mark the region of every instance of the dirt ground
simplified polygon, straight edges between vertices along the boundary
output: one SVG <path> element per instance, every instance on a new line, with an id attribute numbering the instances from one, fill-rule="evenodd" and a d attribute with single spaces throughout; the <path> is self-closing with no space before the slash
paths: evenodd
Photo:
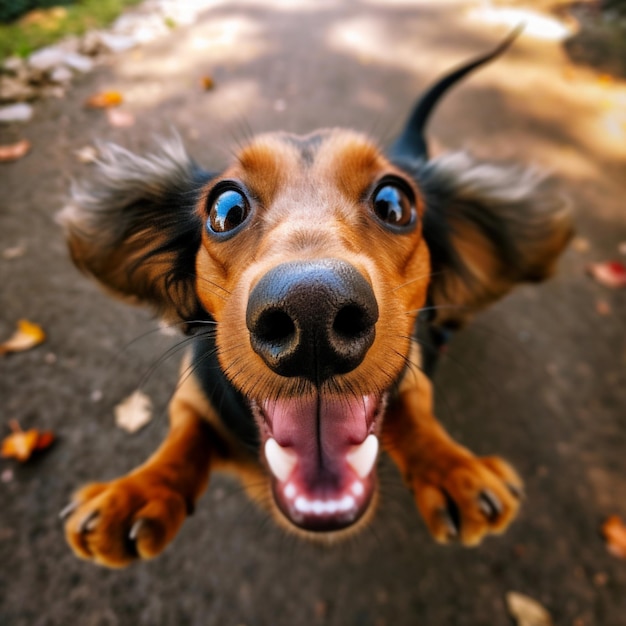
<path id="1" fill-rule="evenodd" d="M 42 101 L 29 125 L 0 128 L 0 144 L 26 137 L 33 142 L 32 153 L 18 162 L 0 165 L 0 251 L 23 244 L 26 254 L 11 260 L 0 257 L 0 337 L 7 337 L 23 316 L 44 326 L 49 340 L 35 350 L 0 358 L 0 421 L 53 430 L 59 439 L 48 452 L 24 466 L 0 459 L 0 623 L 4 626 L 185 626 L 410 626 L 496 626 L 510 624 L 504 594 L 515 589 L 543 603 L 559 626 L 626 626 L 626 562 L 608 554 L 598 528 L 610 513 L 626 517 L 626 290 L 612 292 L 584 275 L 588 262 L 620 257 L 617 246 L 626 240 L 626 84 L 572 63 L 560 42 L 523 36 L 506 56 L 449 95 L 432 122 L 432 133 L 446 149 L 468 148 L 489 159 L 532 163 L 551 172 L 572 205 L 580 238 L 564 257 L 557 277 L 546 285 L 523 288 L 486 313 L 455 340 L 436 377 L 438 414 L 454 436 L 480 454 L 497 453 L 511 460 L 526 480 L 527 497 L 521 516 L 508 533 L 473 549 L 439 547 L 431 540 L 396 472 L 383 460 L 383 501 L 370 528 L 347 544 L 324 549 L 288 538 L 245 498 L 232 478 L 215 475 L 209 490 L 173 544 L 159 559 L 114 572 L 77 560 L 65 544 L 58 515 L 74 488 L 89 480 L 113 478 L 137 465 L 155 448 L 166 430 L 166 403 L 176 381 L 177 355 L 158 360 L 178 339 L 162 335 L 148 313 L 111 300 L 70 265 L 55 213 L 63 207 L 71 179 L 89 176 L 91 166 L 79 162 L 74 151 L 103 138 L 142 152 L 176 127 L 195 158 L 209 169 L 225 164 L 231 147 L 253 132 L 280 129 L 303 133 L 321 126 L 352 126 L 387 142 L 399 128 L 417 93 L 441 71 L 491 47 L 507 29 L 470 18 L 468 2 L 395 0 L 321 1 L 242 0 L 218 2 L 191 27 L 174 29 L 170 37 L 116 57 L 112 63 L 79 81 L 66 99 Z M 112 408 L 141 384 L 154 401 L 156 419 L 133 437 L 115 427 Z M 88 96 L 102 89 L 119 89 L 137 120 L 133 128 L 110 128 L 104 114 L 81 106 Z M 214 77 L 216 89 L 204 93 L 198 82 L 205 74 Z"/>

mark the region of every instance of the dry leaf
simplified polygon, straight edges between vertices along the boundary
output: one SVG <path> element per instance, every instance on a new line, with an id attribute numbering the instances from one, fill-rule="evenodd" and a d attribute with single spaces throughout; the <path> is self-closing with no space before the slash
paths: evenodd
<path id="1" fill-rule="evenodd" d="M 77 150 L 74 152 L 79 162 L 88 164 L 96 161 L 98 157 L 98 153 L 97 149 L 93 146 L 85 146 Z"/>
<path id="2" fill-rule="evenodd" d="M 49 432 L 41 432 L 36 429 L 22 430 L 17 421 L 13 420 L 9 424 L 13 432 L 3 440 L 0 455 L 6 458 L 14 458 L 21 462 L 25 462 L 32 456 L 34 452 L 46 449 L 53 443 L 55 437 L 53 433 Z"/>
<path id="3" fill-rule="evenodd" d="M 2 253 L 2 258 L 6 260 L 13 260 L 21 257 L 25 254 L 26 250 L 26 246 L 23 244 L 19 244 L 19 245 L 4 249 Z"/>
<path id="4" fill-rule="evenodd" d="M 150 398 L 140 390 L 136 391 L 115 407 L 115 420 L 117 426 L 130 433 L 135 433 L 151 421 L 152 417 L 152 408 Z"/>
<path id="5" fill-rule="evenodd" d="M 18 321 L 18 327 L 14 334 L 6 341 L 0 345 L 0 355 L 12 352 L 18 352 L 25 351 L 38 345 L 45 341 L 46 335 L 41 327 L 29 321 L 23 319 Z"/>
<path id="6" fill-rule="evenodd" d="M 215 84 L 213 78 L 209 76 L 203 76 L 200 80 L 200 84 L 203 89 L 207 91 L 212 90 L 215 86 Z"/>
<path id="7" fill-rule="evenodd" d="M 122 94 L 116 91 L 106 91 L 93 95 L 85 102 L 85 106 L 91 108 L 109 108 L 118 106 L 123 102 L 123 98 Z"/>
<path id="8" fill-rule="evenodd" d="M 108 121 L 111 126 L 121 128 L 133 126 L 135 122 L 135 118 L 132 114 L 128 112 L 115 109 L 110 109 L 106 111 Z"/>
<path id="9" fill-rule="evenodd" d="M 604 523 L 602 527 L 602 533 L 606 541 L 607 548 L 611 554 L 623 559 L 626 559 L 626 526 L 622 521 L 620 517 L 616 515 L 611 515 Z"/>
<path id="10" fill-rule="evenodd" d="M 626 267 L 620 261 L 611 261 L 607 262 L 590 264 L 587 268 L 587 272 L 599 283 L 607 287 L 616 289 L 626 287 Z"/>
<path id="11" fill-rule="evenodd" d="M 507 592 L 506 599 L 507 609 L 516 622 L 517 626 L 553 626 L 553 622 L 551 616 L 543 606 L 533 599 L 527 596 L 517 592 Z"/>
<path id="12" fill-rule="evenodd" d="M 577 252 L 584 253 L 588 252 L 590 248 L 590 244 L 588 239 L 581 237 L 575 237 L 571 243 L 572 246 Z"/>
<path id="13" fill-rule="evenodd" d="M 597 81 L 601 86 L 607 87 L 612 86 L 615 82 L 613 77 L 611 75 L 607 74 L 602 74 L 598 76 Z"/>
<path id="14" fill-rule="evenodd" d="M 0 162 L 8 162 L 17 160 L 25 156 L 29 151 L 31 147 L 31 142 L 25 139 L 24 139 L 16 143 L 5 145 L 0 145 Z"/>

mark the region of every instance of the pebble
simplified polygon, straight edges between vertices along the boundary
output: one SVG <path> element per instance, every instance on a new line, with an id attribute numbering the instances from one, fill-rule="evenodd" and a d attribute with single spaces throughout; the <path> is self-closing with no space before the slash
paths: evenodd
<path id="1" fill-rule="evenodd" d="M 64 63 L 64 60 L 66 53 L 58 48 L 54 47 L 46 47 L 32 53 L 28 59 L 28 65 L 31 67 L 43 72 L 47 72 Z"/>
<path id="2" fill-rule="evenodd" d="M 37 90 L 27 83 L 17 78 L 9 76 L 0 77 L 0 102 L 19 102 L 34 99 L 37 94 Z"/>
<path id="3" fill-rule="evenodd" d="M 114 53 L 119 53 L 131 49 L 137 45 L 137 40 L 130 36 L 111 34 L 104 32 L 98 33 L 98 35 L 100 42 L 107 51 Z"/>
<path id="4" fill-rule="evenodd" d="M 24 103 L 14 104 L 0 107 L 0 122 L 10 123 L 11 122 L 25 122 L 31 120 L 33 113 L 33 108 L 31 105 Z"/>
<path id="5" fill-rule="evenodd" d="M 93 70 L 94 65 L 94 61 L 88 57 L 78 53 L 68 53 L 64 55 L 63 64 L 72 69 L 83 73 L 87 73 Z"/>
<path id="6" fill-rule="evenodd" d="M 5 60 L 2 66 L 5 71 L 12 73 L 18 73 L 25 67 L 25 61 L 21 57 L 13 56 Z"/>
<path id="7" fill-rule="evenodd" d="M 73 75 L 70 69 L 65 66 L 60 66 L 55 68 L 54 68 L 50 74 L 50 80 L 55 83 L 65 84 L 71 82 Z"/>

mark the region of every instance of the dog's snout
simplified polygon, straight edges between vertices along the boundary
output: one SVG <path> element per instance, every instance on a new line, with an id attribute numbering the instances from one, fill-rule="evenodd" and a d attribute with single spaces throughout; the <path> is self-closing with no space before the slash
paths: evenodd
<path id="1" fill-rule="evenodd" d="M 253 288 L 248 301 L 246 317 L 252 348 L 274 372 L 287 377 L 302 377 L 320 383 L 331 376 L 350 372 L 362 362 L 375 337 L 375 325 L 378 318 L 378 307 L 372 287 L 356 267 L 338 259 L 321 259 L 321 260 L 284 263 L 267 272 Z"/>

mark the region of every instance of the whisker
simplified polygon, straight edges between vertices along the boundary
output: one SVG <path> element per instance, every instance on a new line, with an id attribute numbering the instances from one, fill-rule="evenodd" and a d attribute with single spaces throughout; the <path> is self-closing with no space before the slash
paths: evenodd
<path id="1" fill-rule="evenodd" d="M 394 293 L 398 290 L 414 283 L 418 281 L 433 277 L 444 273 L 449 270 L 441 270 L 434 272 L 430 272 L 413 278 L 399 285 L 392 290 Z"/>

